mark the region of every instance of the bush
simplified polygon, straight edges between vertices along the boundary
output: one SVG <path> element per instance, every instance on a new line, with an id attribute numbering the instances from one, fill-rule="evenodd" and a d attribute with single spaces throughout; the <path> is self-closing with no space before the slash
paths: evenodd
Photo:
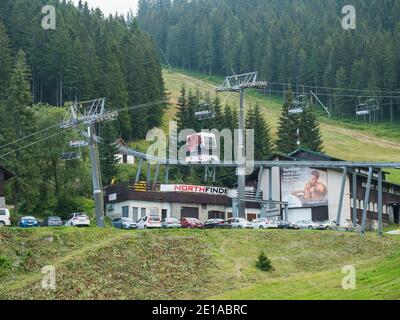
<path id="1" fill-rule="evenodd" d="M 258 257 L 258 259 L 256 263 L 256 267 L 260 270 L 265 272 L 269 272 L 273 270 L 272 263 L 270 259 L 268 258 L 264 252 L 261 252 Z"/>
<path id="2" fill-rule="evenodd" d="M 11 263 L 6 257 L 2 256 L 0 256 L 0 269 L 7 269 L 11 268 Z"/>

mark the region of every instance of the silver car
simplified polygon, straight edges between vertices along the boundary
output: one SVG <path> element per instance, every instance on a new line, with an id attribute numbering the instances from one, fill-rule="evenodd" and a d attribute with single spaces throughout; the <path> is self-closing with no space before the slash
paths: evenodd
<path id="1" fill-rule="evenodd" d="M 124 217 L 120 217 L 113 220 L 112 223 L 115 228 L 128 230 L 137 228 L 137 226 L 136 222 L 128 218 Z"/>
<path id="2" fill-rule="evenodd" d="M 232 219 L 228 219 L 228 224 L 232 225 L 232 228 L 243 229 L 253 229 L 253 224 L 247 220 L 243 218 L 230 218 Z"/>
<path id="3" fill-rule="evenodd" d="M 181 228 L 181 224 L 179 220 L 176 218 L 165 218 L 162 220 L 161 227 L 164 228 Z"/>
<path id="4" fill-rule="evenodd" d="M 316 223 L 315 223 L 311 221 L 305 220 L 301 220 L 293 222 L 293 225 L 297 226 L 300 229 L 316 230 L 321 225 Z"/>

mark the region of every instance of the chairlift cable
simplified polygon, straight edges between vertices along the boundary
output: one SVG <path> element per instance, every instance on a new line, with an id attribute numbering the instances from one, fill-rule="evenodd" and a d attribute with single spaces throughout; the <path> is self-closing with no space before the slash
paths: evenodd
<path id="1" fill-rule="evenodd" d="M 51 135 L 38 140 L 8 152 L 4 154 L 0 155 L 0 159 L 8 155 L 13 153 L 24 149 L 34 145 L 37 143 L 39 143 L 65 132 L 73 127 L 69 128 L 63 129 L 62 130 L 55 133 Z M 114 110 L 119 112 L 122 111 L 135 110 L 152 106 L 168 102 L 168 100 L 167 99 L 163 99 L 155 102 L 142 104 L 120 109 Z M 61 125 L 57 124 L 52 126 L 32 134 L 11 142 L 6 145 L 11 145 L 17 142 L 19 142 L 29 138 L 39 133 L 44 132 L 50 129 Z M 77 126 L 80 126 L 84 124 L 81 124 Z"/>

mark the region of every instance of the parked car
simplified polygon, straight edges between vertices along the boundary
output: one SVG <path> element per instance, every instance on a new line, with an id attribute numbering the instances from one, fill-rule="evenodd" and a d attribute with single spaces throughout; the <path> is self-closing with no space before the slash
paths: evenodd
<path id="1" fill-rule="evenodd" d="M 131 219 L 124 217 L 119 217 L 121 218 L 117 218 L 112 221 L 112 224 L 115 228 L 127 230 L 134 229 L 138 228 L 137 227 L 137 223 Z"/>
<path id="2" fill-rule="evenodd" d="M 5 209 L 0 209 L 0 227 L 7 226 L 11 226 L 10 215 L 9 210 L 4 208 Z"/>
<path id="3" fill-rule="evenodd" d="M 18 223 L 18 227 L 23 228 L 39 227 L 39 223 L 35 217 L 31 216 L 25 216 L 20 219 Z"/>
<path id="4" fill-rule="evenodd" d="M 319 222 L 321 229 L 326 230 L 330 229 L 335 228 L 337 227 L 336 222 L 337 221 L 328 220 L 326 220 L 324 221 L 320 223 Z"/>
<path id="5" fill-rule="evenodd" d="M 161 228 L 161 221 L 159 217 L 155 216 L 145 216 L 137 221 L 137 229 L 146 229 L 157 228 Z"/>
<path id="6" fill-rule="evenodd" d="M 231 218 L 227 220 L 228 224 L 232 225 L 232 228 L 243 229 L 249 228 L 253 228 L 253 224 L 247 220 L 243 218 Z"/>
<path id="7" fill-rule="evenodd" d="M 205 225 L 198 220 L 199 219 L 193 218 L 182 218 L 181 220 L 181 224 L 182 228 L 203 228 L 204 226 Z"/>
<path id="8" fill-rule="evenodd" d="M 251 222 L 254 229 L 274 229 L 278 228 L 278 226 L 277 222 L 270 219 L 264 218 L 259 218 L 261 219 L 257 219 Z"/>
<path id="9" fill-rule="evenodd" d="M 278 229 L 298 229 L 300 228 L 296 225 L 287 221 L 282 220 L 278 220 L 280 221 L 277 221 Z"/>
<path id="10" fill-rule="evenodd" d="M 58 227 L 63 226 L 63 223 L 60 217 L 55 216 L 51 216 L 42 221 L 41 226 L 44 227 Z"/>
<path id="11" fill-rule="evenodd" d="M 181 228 L 182 226 L 181 222 L 176 218 L 165 218 L 162 220 L 161 227 L 164 228 Z"/>
<path id="12" fill-rule="evenodd" d="M 69 216 L 68 220 L 65 224 L 65 226 L 76 227 L 89 227 L 90 225 L 90 220 L 88 216 L 84 213 L 74 213 Z"/>
<path id="13" fill-rule="evenodd" d="M 300 220 L 298 221 L 294 221 L 296 222 L 292 223 L 298 227 L 298 229 L 302 229 L 315 230 L 319 227 L 319 224 L 316 223 L 311 221 L 305 220 Z"/>
<path id="14" fill-rule="evenodd" d="M 227 229 L 231 229 L 232 227 L 232 225 L 228 223 L 228 221 L 221 219 L 208 219 L 204 224 L 204 228 L 208 229 L 213 228 Z"/>

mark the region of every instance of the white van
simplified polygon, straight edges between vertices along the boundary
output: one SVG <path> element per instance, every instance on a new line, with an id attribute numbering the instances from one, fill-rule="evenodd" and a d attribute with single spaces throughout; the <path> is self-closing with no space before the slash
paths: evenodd
<path id="1" fill-rule="evenodd" d="M 11 226 L 10 218 L 10 214 L 8 209 L 2 208 L 0 208 L 0 227 L 7 226 Z"/>

